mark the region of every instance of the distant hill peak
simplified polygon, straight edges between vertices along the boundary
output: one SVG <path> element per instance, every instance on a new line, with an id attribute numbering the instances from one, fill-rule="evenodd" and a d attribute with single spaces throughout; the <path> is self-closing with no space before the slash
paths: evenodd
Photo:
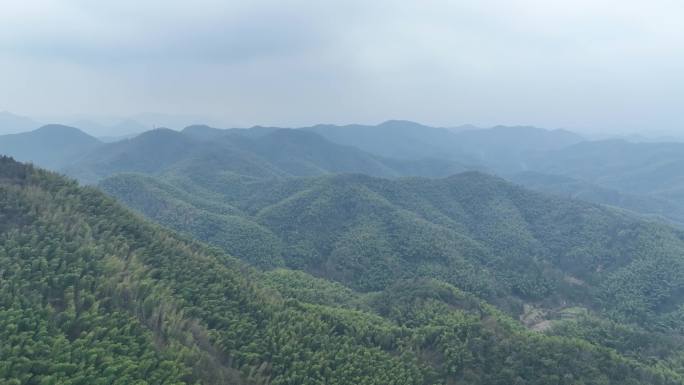
<path id="1" fill-rule="evenodd" d="M 135 137 L 136 138 L 157 137 L 161 137 L 165 136 L 170 137 L 181 137 L 182 135 L 181 133 L 172 129 L 164 127 L 158 127 L 160 128 L 155 128 L 151 130 L 146 131 Z"/>
<path id="2" fill-rule="evenodd" d="M 194 124 L 186 127 L 182 129 L 181 133 L 183 134 L 199 140 L 209 140 L 217 138 L 226 134 L 230 131 L 228 130 L 212 127 L 208 125 L 202 124 Z"/>
<path id="3" fill-rule="evenodd" d="M 98 139 L 90 135 L 75 127 L 58 124 L 47 124 L 32 131 L 14 134 L 5 135 L 6 140 L 19 141 L 25 145 L 30 147 L 33 140 L 43 141 L 41 142 L 50 141 L 54 145 L 93 145 L 101 143 Z"/>
<path id="4" fill-rule="evenodd" d="M 96 138 L 91 136 L 77 128 L 58 124 L 49 124 L 28 132 L 0 136 L 0 152 L 11 156 L 20 161 L 30 162 L 57 170 L 74 160 L 83 154 L 103 144 Z"/>
<path id="5" fill-rule="evenodd" d="M 182 132 L 198 130 L 220 130 L 220 129 L 204 124 L 195 124 L 187 126 L 180 131 Z"/>
<path id="6" fill-rule="evenodd" d="M 66 125 L 58 124 L 47 124 L 38 128 L 33 131 L 35 133 L 41 133 L 45 132 L 67 134 L 77 134 L 92 137 L 80 129 L 75 127 Z"/>
<path id="7" fill-rule="evenodd" d="M 406 127 L 412 127 L 416 128 L 421 127 L 428 127 L 424 125 L 416 122 L 405 120 L 388 120 L 384 122 L 378 125 L 378 126 L 383 127 L 399 127 L 397 126 Z"/>

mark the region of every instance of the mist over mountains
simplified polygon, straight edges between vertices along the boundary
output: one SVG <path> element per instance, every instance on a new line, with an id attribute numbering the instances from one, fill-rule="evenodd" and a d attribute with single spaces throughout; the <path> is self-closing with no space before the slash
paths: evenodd
<path id="1" fill-rule="evenodd" d="M 109 142 L 74 127 L 54 124 L 20 133 L 0 136 L 0 153 L 15 157 L 0 159 L 0 262 L 11 269 L 0 272 L 0 321 L 7 346 L 52 346 L 0 357 L 12 365 L 12 378 L 36 372 L 20 362 L 42 362 L 49 378 L 71 379 L 77 374 L 94 381 L 105 376 L 108 364 L 86 359 L 102 349 L 110 351 L 109 362 L 125 362 L 127 379 L 154 378 L 181 383 L 313 383 L 421 384 L 446 383 L 551 385 L 570 378 L 586 384 L 682 384 L 681 343 L 684 339 L 684 192 L 684 144 L 592 140 L 568 131 L 516 126 L 441 128 L 405 121 L 390 121 L 377 125 L 321 125 L 299 128 L 262 127 L 222 129 L 206 125 L 190 125 L 180 130 L 157 128 Z M 29 324 L 51 331 L 35 339 L 28 331 L 13 338 L 8 334 Z M 39 350 L 55 358 L 36 357 Z M 77 182 L 37 167 L 75 178 Z"/>
<path id="2" fill-rule="evenodd" d="M 630 142 L 622 139 L 590 140 L 566 130 L 548 130 L 534 127 L 500 126 L 489 129 L 480 129 L 467 126 L 454 129 L 431 127 L 408 121 L 388 121 L 376 126 L 354 125 L 342 126 L 322 125 L 293 129 L 257 126 L 247 129 L 220 129 L 205 125 L 190 125 L 179 131 L 159 129 L 123 138 L 93 138 L 73 127 L 69 131 L 63 126 L 47 126 L 29 133 L 0 137 L 0 150 L 19 159 L 65 172 L 91 184 L 115 172 L 158 172 L 184 164 L 187 168 L 192 163 L 211 162 L 212 167 L 223 167 L 240 176 L 300 176 L 347 172 L 389 177 L 404 176 L 445 176 L 466 170 L 490 172 L 537 190 L 619 207 L 676 223 L 684 221 L 684 194 L 679 193 L 682 146 L 679 142 Z M 57 143 L 59 148 L 46 149 L 47 143 Z M 50 128 L 62 127 L 61 133 Z"/>
<path id="3" fill-rule="evenodd" d="M 29 131 L 38 128 L 41 124 L 36 122 L 29 118 L 23 116 L 15 115 L 7 111 L 0 111 L 0 135 L 19 133 Z"/>
<path id="4" fill-rule="evenodd" d="M 24 0 L 3 2 L 0 12 L 0 385 L 684 385 L 684 117 L 681 106 L 684 95 L 684 2 L 669 0 L 633 1 L 359 0 L 303 1 Z"/>

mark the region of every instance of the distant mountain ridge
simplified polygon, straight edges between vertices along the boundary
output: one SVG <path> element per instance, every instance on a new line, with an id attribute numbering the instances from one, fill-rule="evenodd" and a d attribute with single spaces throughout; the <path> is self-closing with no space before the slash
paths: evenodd
<path id="1" fill-rule="evenodd" d="M 395 120 L 367 130 L 368 146 L 401 154 L 415 141 L 414 152 L 391 158 L 330 139 L 312 129 L 251 128 L 225 130 L 196 125 L 179 131 L 161 128 L 113 143 L 102 143 L 73 127 L 49 126 L 19 136 L 21 143 L 38 157 L 42 148 L 51 158 L 40 161 L 94 185 L 155 222 L 183 233 L 179 235 L 143 221 L 92 187 L 83 188 L 62 177 L 0 156 L 0 263 L 0 363 L 0 378 L 32 378 L 34 382 L 116 380 L 180 383 L 293 384 L 443 384 L 504 385 L 594 384 L 683 385 L 684 303 L 684 231 L 617 209 L 581 201 L 585 199 L 632 209 L 674 215 L 679 191 L 679 146 L 636 146 L 618 141 L 584 142 L 569 133 L 526 127 L 452 131 Z M 524 185 L 576 199 L 546 195 L 472 169 L 496 172 Z M 325 126 L 324 130 L 347 139 L 337 126 Z M 429 133 L 418 142 L 421 129 Z"/>
<path id="2" fill-rule="evenodd" d="M 100 141 L 93 137 L 74 127 L 52 124 L 43 126 L 35 130 L 23 133 L 4 135 L 0 136 L 0 154 L 10 155 L 19 160 L 27 162 L 32 162 L 43 167 L 58 170 L 71 163 L 77 161 L 79 157 L 101 145 Z"/>
<path id="3" fill-rule="evenodd" d="M 432 127 L 409 121 L 391 120 L 374 126 L 354 124 L 342 126 L 321 124 L 297 129 L 316 133 L 335 143 L 356 147 L 369 153 L 393 159 L 415 160 L 428 158 L 450 160 L 465 164 L 478 165 L 495 171 L 508 172 L 528 167 L 526 163 L 530 155 L 560 149 L 586 140 L 581 136 L 566 130 L 549 130 L 528 126 L 498 126 L 486 129 L 469 126 L 453 129 Z M 207 139 L 217 138 L 229 132 L 257 136 L 280 129 L 275 127 L 263 127 L 257 126 L 250 129 L 219 129 L 206 126 L 191 126 L 182 131 L 198 138 Z"/>
<path id="4" fill-rule="evenodd" d="M 0 111 L 0 135 L 15 134 L 29 131 L 38 128 L 41 124 L 27 117 L 16 115 L 6 111 Z"/>
<path id="5" fill-rule="evenodd" d="M 219 130 L 204 126 L 192 126 L 181 132 L 161 128 L 146 132 L 133 138 L 101 145 L 95 150 L 83 155 L 78 162 L 63 168 L 65 173 L 91 183 L 107 176 L 121 172 L 139 172 L 155 174 L 170 172 L 177 168 L 194 171 L 200 175 L 221 173 L 224 177 L 273 178 L 292 176 L 303 176 L 350 172 L 381 176 L 426 175 L 443 176 L 470 168 L 452 161 L 433 159 L 425 159 L 421 161 L 395 160 L 372 155 L 353 147 L 335 144 L 316 134 L 302 130 L 282 129 Z"/>
<path id="6" fill-rule="evenodd" d="M 321 125 L 296 129 L 257 126 L 247 129 L 221 129 L 203 125 L 188 126 L 180 132 L 167 130 L 165 136 L 154 130 L 104 145 L 88 143 L 74 136 L 72 147 L 65 138 L 41 140 L 50 134 L 45 130 L 29 135 L 19 144 L 14 137 L 0 138 L 0 151 L 75 176 L 88 183 L 93 183 L 116 172 L 166 172 L 176 167 L 192 168 L 201 174 L 210 169 L 221 170 L 226 178 L 255 178 L 318 175 L 326 173 L 354 172 L 386 177 L 417 176 L 439 177 L 474 169 L 496 174 L 538 190 L 624 208 L 678 224 L 684 224 L 683 143 L 632 143 L 620 140 L 586 141 L 581 136 L 562 130 L 548 130 L 526 126 L 483 129 L 464 127 L 453 129 L 430 127 L 409 121 L 389 121 L 376 126 L 352 125 L 345 126 Z M 533 174 L 557 175 L 573 179 L 576 183 L 550 178 L 529 178 Z M 45 143 L 63 143 L 57 147 Z"/>
<path id="7" fill-rule="evenodd" d="M 494 170 L 509 171 L 513 162 L 516 168 L 524 162 L 528 153 L 550 151 L 583 141 L 583 137 L 565 130 L 549 130 L 533 127 L 523 126 L 511 127 L 499 126 L 487 129 L 467 129 L 453 130 L 430 127 L 407 121 L 389 121 L 376 126 L 368 126 L 358 125 L 342 126 L 320 125 L 305 129 L 321 134 L 332 141 L 356 146 L 369 152 L 399 158 L 434 157 L 464 161 L 479 164 Z"/>

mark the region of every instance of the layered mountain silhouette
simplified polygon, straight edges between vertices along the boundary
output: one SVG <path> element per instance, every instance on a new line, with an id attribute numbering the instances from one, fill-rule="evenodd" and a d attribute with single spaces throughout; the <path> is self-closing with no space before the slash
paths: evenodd
<path id="1" fill-rule="evenodd" d="M 442 177 L 467 170 L 477 170 L 493 173 L 536 190 L 623 208 L 679 225 L 684 222 L 684 195 L 679 192 L 681 143 L 633 143 L 619 140 L 583 141 L 580 136 L 561 130 L 547 130 L 531 127 L 497 127 L 490 129 L 463 127 L 456 130 L 431 127 L 404 121 L 390 121 L 376 126 L 351 125 L 345 126 L 320 125 L 296 130 L 259 126 L 248 129 L 220 129 L 202 125 L 189 126 L 180 132 L 164 129 L 158 129 L 112 143 L 102 144 L 75 129 L 68 130 L 61 126 L 53 125 L 17 136 L 0 136 L 0 152 L 72 175 L 87 183 L 93 183 L 118 172 L 165 173 L 176 167 L 203 172 L 221 173 L 227 178 L 250 178 L 304 176 L 350 172 L 386 177 L 415 176 Z"/>

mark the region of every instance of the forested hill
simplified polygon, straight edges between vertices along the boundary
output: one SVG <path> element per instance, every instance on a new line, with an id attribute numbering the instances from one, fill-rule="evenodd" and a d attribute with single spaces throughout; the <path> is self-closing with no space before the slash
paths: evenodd
<path id="1" fill-rule="evenodd" d="M 0 381 L 10 384 L 68 383 L 73 384 L 114 383 L 162 384 L 461 384 L 682 384 L 676 345 L 661 342 L 657 335 L 628 328 L 621 330 L 622 342 L 592 335 L 615 335 L 616 331 L 596 323 L 569 324 L 548 335 L 526 331 L 514 321 L 475 298 L 447 284 L 432 280 L 402 280 L 384 292 L 361 295 L 338 285 L 284 269 L 262 274 L 223 254 L 141 220 L 93 188 L 80 188 L 75 182 L 0 157 L 0 359 Z M 630 344 L 642 336 L 650 340 L 637 351 Z"/>
<path id="2" fill-rule="evenodd" d="M 535 193 L 497 178 L 474 171 L 442 179 L 404 178 L 390 180 L 360 175 L 342 175 L 240 183 L 215 181 L 207 184 L 193 174 L 154 179 L 139 175 L 120 175 L 103 181 L 101 187 L 121 201 L 160 223 L 216 245 L 253 264 L 268 268 L 286 266 L 338 281 L 362 291 L 382 290 L 402 279 L 423 278 L 439 279 L 491 301 L 514 313 L 522 312 L 524 303 L 550 308 L 581 306 L 619 321 L 635 322 L 652 328 L 665 327 L 682 312 L 684 281 L 684 235 L 678 230 L 606 207 Z"/>
<path id="3" fill-rule="evenodd" d="M 356 148 L 333 143 L 316 134 L 303 131 L 284 129 L 270 130 L 258 135 L 251 134 L 252 130 L 221 131 L 220 135 L 208 136 L 200 131 L 207 128 L 198 127 L 181 133 L 167 129 L 158 129 L 146 132 L 134 138 L 103 145 L 85 155 L 77 161 L 66 167 L 62 171 L 84 182 L 93 183 L 110 175 L 121 172 L 141 172 L 151 174 L 159 174 L 179 169 L 189 172 L 208 174 L 219 174 L 223 178 L 275 178 L 293 176 L 321 175 L 327 173 L 352 172 L 381 176 L 421 175 L 432 176 L 444 176 L 470 168 L 449 160 L 425 159 L 414 161 L 389 159 L 367 153 Z"/>
<path id="4" fill-rule="evenodd" d="M 372 154 L 393 159 L 414 160 L 432 158 L 456 161 L 465 164 L 477 165 L 501 172 L 514 172 L 527 167 L 527 162 L 532 154 L 561 149 L 585 140 L 580 135 L 564 130 L 551 130 L 526 126 L 500 126 L 484 129 L 477 128 L 451 129 L 428 126 L 410 121 L 392 120 L 376 125 L 367 125 L 353 124 L 341 126 L 324 124 L 300 128 L 298 130 L 317 134 L 334 143 L 355 147 Z M 183 133 L 198 139 L 209 140 L 221 137 L 229 133 L 253 137 L 259 137 L 275 131 L 283 130 L 276 127 L 255 127 L 248 129 L 231 129 L 225 130 L 198 125 L 184 128 Z"/>
<path id="5" fill-rule="evenodd" d="M 485 129 L 472 128 L 457 130 L 427 126 L 409 121 L 391 120 L 375 126 L 359 125 L 338 126 L 334 125 L 319 125 L 303 129 L 323 136 L 333 142 L 355 146 L 371 153 L 401 159 L 417 159 L 427 157 L 435 157 L 443 159 L 450 159 L 471 164 L 478 164 L 498 172 L 511 172 L 524 168 L 531 154 L 560 149 L 584 141 L 580 135 L 564 130 L 549 130 L 535 127 L 519 126 L 501 126 Z"/>
<path id="6" fill-rule="evenodd" d="M 32 163 L 55 170 L 59 169 L 78 160 L 80 156 L 96 148 L 101 144 L 99 140 L 85 133 L 77 128 L 62 125 L 53 124 L 44 126 L 32 131 L 16 134 L 0 135 L 0 155 L 8 155 L 20 160 Z"/>
<path id="7" fill-rule="evenodd" d="M 680 208 L 684 206 L 684 143 L 631 143 L 620 140 L 601 141 L 582 143 L 565 148 L 543 157 L 534 158 L 537 171 L 549 174 L 555 174 L 570 177 L 614 189 L 658 198 L 679 203 Z"/>
<path id="8" fill-rule="evenodd" d="M 536 190 L 619 207 L 679 225 L 684 224 L 684 195 L 682 191 L 682 143 L 631 143 L 619 140 L 585 141 L 581 136 L 562 130 L 548 130 L 539 128 L 498 126 L 488 129 L 465 128 L 451 129 L 432 127 L 405 121 L 389 121 L 375 126 L 359 125 L 338 126 L 324 125 L 294 129 L 255 126 L 249 129 L 220 129 L 202 125 L 188 126 L 180 132 L 167 129 L 158 129 L 112 143 L 103 143 L 73 127 L 50 125 L 22 134 L 0 136 L 0 153 L 76 177 L 83 183 L 94 184 L 103 178 L 121 172 L 139 172 L 157 175 L 178 169 L 207 174 L 207 179 L 278 178 L 296 176 L 309 176 L 344 172 L 386 177 L 413 176 L 442 177 L 468 170 L 477 170 L 494 173 Z"/>
<path id="9" fill-rule="evenodd" d="M 603 184 L 588 181 L 580 177 L 572 177 L 565 175 L 548 174 L 539 172 L 524 172 L 509 176 L 509 179 L 526 187 L 535 190 L 553 194 L 559 196 L 623 208 L 641 214 L 645 217 L 655 219 L 681 227 L 684 226 L 684 195 L 677 190 L 684 190 L 680 187 L 668 188 L 660 190 L 656 188 L 651 192 L 637 192 L 629 188 L 608 187 Z M 671 177 L 665 177 L 675 185 L 677 177 L 676 173 Z"/>
<path id="10" fill-rule="evenodd" d="M 529 154 L 524 173 L 507 175 L 508 178 L 536 190 L 624 208 L 678 225 L 680 227 L 684 226 L 684 143 L 633 143 L 622 140 L 603 140 L 582 142 L 559 149 L 542 153 Z"/>

